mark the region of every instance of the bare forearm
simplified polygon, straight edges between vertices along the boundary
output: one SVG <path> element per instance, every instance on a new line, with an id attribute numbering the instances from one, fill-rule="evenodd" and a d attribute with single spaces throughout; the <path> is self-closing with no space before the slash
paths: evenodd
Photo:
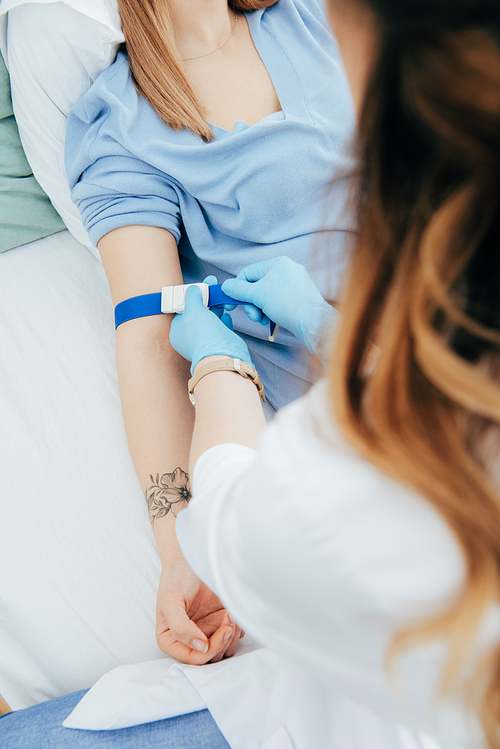
<path id="1" fill-rule="evenodd" d="M 194 419 L 193 409 L 187 397 L 187 383 L 189 376 L 189 364 L 172 349 L 169 342 L 171 316 L 159 315 L 130 320 L 118 327 L 116 341 L 117 368 L 125 426 L 131 455 L 147 501 L 160 553 L 163 558 L 172 544 L 176 545 L 171 518 L 184 504 L 189 491 L 188 474 L 188 459 Z M 99 245 L 115 305 L 127 298 L 160 291 L 162 286 L 183 283 L 176 245 L 170 232 L 154 227 L 130 226 L 112 231 L 100 240 Z"/>
<path id="2" fill-rule="evenodd" d="M 168 320 L 157 321 L 164 323 L 167 330 L 161 335 L 156 327 L 152 336 L 151 321 L 145 318 L 127 323 L 129 329 L 117 334 L 117 365 L 125 426 L 131 454 L 144 494 L 162 560 L 176 542 L 170 515 L 173 520 L 190 496 L 188 469 L 189 454 L 194 418 L 194 410 L 187 396 L 187 383 L 189 376 L 189 365 L 168 346 Z"/>

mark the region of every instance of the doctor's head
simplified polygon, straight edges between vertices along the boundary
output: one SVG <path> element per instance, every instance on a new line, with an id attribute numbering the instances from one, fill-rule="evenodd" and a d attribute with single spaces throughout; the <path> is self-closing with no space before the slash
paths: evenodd
<path id="1" fill-rule="evenodd" d="M 496 0 L 327 0 L 327 10 L 331 26 L 339 43 L 357 109 L 360 113 L 369 80 L 373 78 L 375 61 L 380 57 L 391 56 L 395 63 L 399 59 L 406 64 L 416 62 L 415 55 L 419 50 L 419 60 L 426 49 L 435 53 L 441 48 L 443 60 L 453 45 L 455 54 L 478 47 L 480 33 L 500 42 L 500 2 Z M 475 30 L 477 37 L 475 41 L 469 33 Z"/>
<path id="2" fill-rule="evenodd" d="M 500 455 L 500 0 L 327 0 L 330 20 L 341 49 L 358 116 L 359 128 L 356 192 L 359 231 L 344 292 L 342 323 L 329 370 L 337 416 L 347 436 L 370 461 L 426 497 L 452 528 L 463 550 L 468 572 L 463 596 L 444 617 L 426 623 L 409 634 L 456 638 L 445 673 L 445 685 L 454 687 L 470 640 L 488 603 L 500 599 L 500 491 L 490 475 Z M 490 747 L 500 747 L 500 653 L 492 650 L 477 675 L 474 707 L 481 715 Z M 366 365 L 371 340 L 378 344 L 379 356 L 369 376 Z M 486 442 L 493 434 L 495 449 L 488 456 Z"/>

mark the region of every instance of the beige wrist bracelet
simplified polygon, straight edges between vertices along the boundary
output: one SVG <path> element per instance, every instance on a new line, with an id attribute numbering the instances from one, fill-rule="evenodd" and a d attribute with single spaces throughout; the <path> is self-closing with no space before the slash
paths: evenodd
<path id="1" fill-rule="evenodd" d="M 194 389 L 200 380 L 204 377 L 212 373 L 220 371 L 226 371 L 235 372 L 246 379 L 250 379 L 256 386 L 259 394 L 265 404 L 264 387 L 256 370 L 249 364 L 237 358 L 229 357 L 225 359 L 210 361 L 200 367 L 188 382 L 188 392 L 191 403 L 195 405 Z"/>

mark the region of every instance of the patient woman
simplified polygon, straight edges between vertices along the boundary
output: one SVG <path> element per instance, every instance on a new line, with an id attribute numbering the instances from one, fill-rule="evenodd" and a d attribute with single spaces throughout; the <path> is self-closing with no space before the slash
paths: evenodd
<path id="1" fill-rule="evenodd" d="M 279 746 L 363 749 L 396 747 L 395 738 L 374 729 L 399 723 L 418 732 L 406 735 L 412 747 L 436 746 L 420 729 L 447 747 L 500 747 L 500 501 L 498 461 L 500 442 L 500 263 L 499 259 L 500 87 L 500 3 L 480 0 L 331 0 L 330 15 L 342 52 L 359 115 L 361 168 L 357 188 L 360 231 L 343 295 L 345 302 L 327 378 L 266 426 L 249 354 L 240 337 L 202 305 L 198 289 L 188 289 L 186 311 L 172 323 L 171 344 L 194 365 L 195 425 L 189 464 L 194 472 L 193 501 L 176 523 L 180 543 L 196 573 L 218 594 L 239 624 L 290 661 L 288 693 L 275 694 L 270 710 L 277 725 L 284 726 Z M 285 258 L 255 265 L 224 285 L 227 292 L 250 303 L 313 347 L 309 334 L 326 305 L 304 269 Z M 27 746 L 41 725 L 54 746 L 88 747 L 111 741 L 109 735 L 66 731 L 58 726 L 79 696 L 62 698 L 1 719 L 0 736 L 12 748 Z M 114 733 L 116 746 L 180 746 L 226 747 L 205 711 L 193 715 Z M 335 710 L 341 695 L 348 695 L 381 723 L 355 710 Z M 358 741 L 341 742 L 338 725 L 352 722 Z M 244 358 L 249 378 L 220 366 Z M 296 693 L 310 696 L 309 708 L 292 700 Z"/>
<path id="2" fill-rule="evenodd" d="M 72 194 L 93 242 L 98 245 L 115 305 L 130 298 L 160 291 L 162 286 L 200 281 L 214 272 L 222 282 L 253 262 L 285 254 L 313 269 L 312 237 L 320 225 L 332 230 L 330 272 L 335 280 L 345 253 L 345 237 L 350 225 L 346 204 L 347 145 L 354 123 L 352 103 L 336 43 L 317 0 L 179 0 L 156 1 L 120 0 L 119 5 L 128 49 L 100 77 L 70 113 L 67 135 L 67 168 Z M 117 363 L 125 423 L 132 457 L 146 497 L 162 563 L 156 637 L 160 648 L 183 661 L 199 664 L 233 654 L 241 632 L 229 619 L 219 601 L 194 578 L 179 552 L 174 532 L 175 517 L 189 496 L 188 458 L 195 412 L 187 397 L 188 365 L 169 345 L 168 336 L 172 316 L 158 314 L 130 320 L 117 329 Z M 288 331 L 281 330 L 274 345 L 267 340 L 268 330 L 247 318 L 242 310 L 234 325 L 244 336 L 265 382 L 269 412 L 296 398 L 308 388 L 311 370 L 308 351 Z M 323 197 L 334 177 L 334 211 L 325 226 Z M 325 266 L 317 270 L 318 282 L 326 280 Z"/>

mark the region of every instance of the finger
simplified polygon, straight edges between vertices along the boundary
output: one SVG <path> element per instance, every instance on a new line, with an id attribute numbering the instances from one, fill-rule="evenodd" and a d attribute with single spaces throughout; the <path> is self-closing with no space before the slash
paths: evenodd
<path id="1" fill-rule="evenodd" d="M 248 316 L 253 322 L 257 322 L 264 326 L 268 325 L 270 322 L 269 318 L 264 314 L 262 310 L 254 305 L 244 305 L 244 309 Z"/>
<path id="2" fill-rule="evenodd" d="M 222 291 L 231 297 L 238 300 L 238 301 L 252 303 L 253 301 L 253 296 L 255 292 L 255 286 L 254 284 L 242 279 L 227 279 L 222 285 Z"/>
<path id="3" fill-rule="evenodd" d="M 217 277 L 213 275 L 209 275 L 204 279 L 203 283 L 210 285 L 214 285 L 218 283 Z"/>
<path id="4" fill-rule="evenodd" d="M 235 310 L 237 306 L 238 305 L 232 304 L 224 304 L 223 306 L 226 311 L 230 312 Z"/>
<path id="5" fill-rule="evenodd" d="M 239 281 L 241 279 L 250 282 L 254 282 L 259 280 L 269 272 L 271 266 L 275 261 L 277 259 L 270 259 L 262 261 L 247 266 L 240 271 L 236 277 Z"/>
<path id="6" fill-rule="evenodd" d="M 263 314 L 261 310 L 253 305 L 245 304 L 244 309 L 246 313 L 250 320 L 254 322 L 260 322 Z"/>
<path id="7" fill-rule="evenodd" d="M 225 311 L 224 307 L 220 305 L 210 307 L 210 311 L 214 314 L 220 319 L 222 319 L 223 314 L 224 315 Z"/>
<path id="8" fill-rule="evenodd" d="M 222 642 L 222 646 L 220 650 L 211 660 L 211 662 L 218 662 L 224 657 L 229 657 L 233 655 L 236 649 L 239 638 L 239 628 L 231 617 L 229 612 L 225 611 L 222 618 L 220 631 L 224 631 Z"/>
<path id="9" fill-rule="evenodd" d="M 225 653 L 232 642 L 234 635 L 234 626 L 226 625 L 217 630 L 210 639 L 210 647 L 207 654 L 210 658 L 209 662 L 215 663 L 220 661 L 224 657 Z"/>
<path id="10" fill-rule="evenodd" d="M 201 629 L 208 639 L 221 627 L 226 625 L 226 623 L 223 619 L 225 611 L 217 612 L 216 615 L 210 615 L 201 619 L 197 619 L 196 622 L 197 626 Z"/>
<path id="11" fill-rule="evenodd" d="M 208 652 L 209 646 L 208 639 L 201 629 L 189 618 L 183 605 L 172 605 L 165 609 L 164 617 L 167 626 L 175 640 L 204 655 Z"/>
<path id="12" fill-rule="evenodd" d="M 238 632 L 238 639 L 242 639 L 245 636 L 246 632 L 237 624 L 232 616 L 231 616 L 228 611 L 228 620 L 230 624 L 235 624 L 236 628 Z"/>
<path id="13" fill-rule="evenodd" d="M 203 301 L 202 293 L 199 287 L 193 284 L 189 286 L 186 290 L 185 297 L 185 304 L 184 306 L 185 310 L 190 307 L 196 305 L 204 306 Z"/>
<path id="14" fill-rule="evenodd" d="M 218 317 L 224 324 L 228 329 L 232 331 L 234 330 L 231 315 L 227 313 L 223 306 L 218 305 L 216 306 L 210 307 L 210 311 Z"/>
<path id="15" fill-rule="evenodd" d="M 161 651 L 171 656 L 184 663 L 195 665 L 205 665 L 210 659 L 209 651 L 205 654 L 200 653 L 180 642 L 175 639 L 169 630 L 156 637 L 157 643 Z"/>
<path id="16" fill-rule="evenodd" d="M 224 658 L 228 658 L 234 656 L 240 639 L 240 631 L 239 627 L 236 627 L 234 633 L 232 640 L 231 640 L 227 649 L 224 655 Z"/>
<path id="17" fill-rule="evenodd" d="M 224 312 L 221 317 L 221 320 L 228 329 L 232 331 L 234 330 L 231 315 L 226 312 Z"/>
<path id="18" fill-rule="evenodd" d="M 157 642 L 161 651 L 171 656 L 184 663 L 192 665 L 204 665 L 209 662 L 218 662 L 224 657 L 229 657 L 234 655 L 238 641 L 241 637 L 239 628 L 225 626 L 216 631 L 210 640 L 208 653 L 202 654 L 183 644 L 175 639 L 169 629 L 157 637 Z"/>

